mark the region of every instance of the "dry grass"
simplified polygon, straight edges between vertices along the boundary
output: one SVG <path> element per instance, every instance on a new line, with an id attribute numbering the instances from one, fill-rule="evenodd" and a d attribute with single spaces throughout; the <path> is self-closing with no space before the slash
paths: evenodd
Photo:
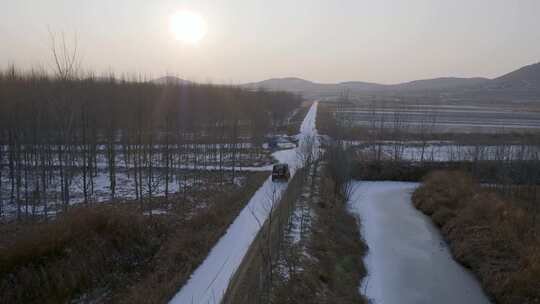
<path id="1" fill-rule="evenodd" d="M 103 207 L 77 208 L 62 216 L 53 222 L 37 224 L 26 227 L 20 227 L 13 230 L 12 239 L 17 239 L 8 246 L 0 249 L 0 294 L 3 303 L 59 303 L 66 302 L 87 290 L 99 287 L 112 288 L 121 283 L 123 278 L 156 252 L 166 231 L 165 225 L 124 208 Z"/>
<path id="2" fill-rule="evenodd" d="M 346 209 L 345 201 L 335 200 L 334 191 L 334 182 L 327 178 L 322 178 L 314 185 L 320 189 L 321 200 L 317 203 L 311 202 L 310 205 L 315 214 L 310 237 L 307 241 L 307 252 L 310 258 L 301 258 L 297 266 L 301 271 L 296 272 L 285 281 L 279 280 L 280 276 L 274 267 L 273 282 L 268 282 L 269 276 L 265 275 L 267 266 L 261 253 L 268 242 L 267 236 L 272 234 L 274 264 L 279 253 L 288 250 L 282 247 L 292 245 L 283 240 L 287 226 L 286 220 L 278 221 L 279 216 L 286 216 L 294 209 L 295 201 L 301 196 L 307 172 L 304 168 L 295 174 L 275 211 L 275 218 L 270 229 L 267 221 L 248 250 L 227 291 L 223 303 L 315 303 L 332 303 L 339 304 L 368 303 L 360 294 L 358 288 L 362 278 L 366 273 L 362 259 L 367 250 L 360 237 L 357 220 Z"/>
<path id="3" fill-rule="evenodd" d="M 311 205 L 315 214 L 312 230 L 312 235 L 308 242 L 308 254 L 313 258 L 309 259 L 302 259 L 302 264 L 298 266 L 303 270 L 275 291 L 275 303 L 334 303 L 338 304 L 367 303 L 366 299 L 361 296 L 358 288 L 362 278 L 367 274 L 361 258 L 366 254 L 367 249 L 360 236 L 357 220 L 347 211 L 345 202 L 335 197 L 333 188 L 335 183 L 327 177 L 322 177 L 317 187 L 320 187 L 321 198 L 319 202 Z"/>
<path id="4" fill-rule="evenodd" d="M 298 109 L 294 116 L 290 119 L 289 124 L 286 125 L 283 130 L 278 130 L 281 132 L 285 132 L 288 136 L 293 136 L 299 133 L 300 128 L 303 121 L 312 104 L 312 102 L 306 101 L 304 101 Z"/>
<path id="5" fill-rule="evenodd" d="M 319 103 L 316 120 L 316 126 L 319 133 L 320 134 L 328 135 L 334 139 L 340 139 L 341 134 L 336 121 L 334 114 L 336 110 L 336 104 L 327 102 Z"/>
<path id="6" fill-rule="evenodd" d="M 268 273 L 269 258 L 263 255 L 269 252 L 272 257 L 272 261 L 276 259 L 283 241 L 281 232 L 288 222 L 290 213 L 293 210 L 295 201 L 301 193 L 305 175 L 305 169 L 303 168 L 298 170 L 290 181 L 285 191 L 276 206 L 271 216 L 272 221 L 266 220 L 260 229 L 255 239 L 252 243 L 230 283 L 222 301 L 224 304 L 248 303 L 252 304 L 259 303 L 267 303 L 269 296 L 270 276 Z"/>
<path id="7" fill-rule="evenodd" d="M 497 195 L 482 188 L 467 174 L 449 171 L 438 171 L 427 176 L 423 185 L 413 194 L 413 201 L 416 207 L 432 217 L 435 223 L 440 227 L 450 246 L 454 257 L 477 275 L 485 289 L 497 303 L 538 303 L 540 299 L 540 226 L 538 220 L 538 214 L 529 212 L 519 207 L 517 203 L 502 199 Z"/>
<path id="8" fill-rule="evenodd" d="M 85 301 L 120 303 L 166 303 L 186 281 L 191 273 L 202 261 L 212 247 L 223 234 L 249 199 L 267 177 L 268 173 L 249 174 L 244 187 L 236 191 L 216 191 L 208 200 L 212 202 L 208 207 L 189 219 L 172 214 L 165 216 L 143 216 L 128 204 L 117 206 L 97 206 L 86 208 L 76 208 L 52 222 L 0 227 L 4 238 L 0 243 L 0 303 L 63 303 L 78 299 Z"/>
<path id="9" fill-rule="evenodd" d="M 246 184 L 241 191 L 220 193 L 215 194 L 213 206 L 185 222 L 176 223 L 174 231 L 152 259 L 146 272 L 142 274 L 133 284 L 112 298 L 112 303 L 164 303 L 170 300 L 174 295 L 187 281 L 192 272 L 200 265 L 211 249 L 224 233 L 256 191 L 268 176 L 268 172 L 255 173 L 248 178 Z"/>

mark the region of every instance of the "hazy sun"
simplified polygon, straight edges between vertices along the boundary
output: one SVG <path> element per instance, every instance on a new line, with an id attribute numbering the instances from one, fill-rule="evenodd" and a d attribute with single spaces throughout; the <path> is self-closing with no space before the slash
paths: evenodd
<path id="1" fill-rule="evenodd" d="M 170 30 L 177 40 L 194 45 L 199 43 L 203 39 L 206 34 L 207 30 L 207 26 L 205 21 L 201 15 L 195 12 L 188 10 L 182 10 L 173 14 L 170 18 Z"/>

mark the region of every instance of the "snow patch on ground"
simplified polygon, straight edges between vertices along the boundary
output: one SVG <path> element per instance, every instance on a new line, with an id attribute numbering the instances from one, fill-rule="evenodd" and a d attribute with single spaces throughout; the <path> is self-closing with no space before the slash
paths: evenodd
<path id="1" fill-rule="evenodd" d="M 155 209 L 148 211 L 144 211 L 144 215 L 148 216 L 151 215 L 165 215 L 169 213 L 169 211 L 165 209 Z"/>

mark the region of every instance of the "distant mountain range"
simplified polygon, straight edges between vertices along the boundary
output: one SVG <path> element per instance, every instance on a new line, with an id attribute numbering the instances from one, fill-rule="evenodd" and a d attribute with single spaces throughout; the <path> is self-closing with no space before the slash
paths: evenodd
<path id="1" fill-rule="evenodd" d="M 262 88 L 272 90 L 281 90 L 298 92 L 319 91 L 342 91 L 347 89 L 351 91 L 384 91 L 393 90 L 397 91 L 410 90 L 437 90 L 484 84 L 491 80 L 484 78 L 442 78 L 419 80 L 393 85 L 388 85 L 373 83 L 356 81 L 344 82 L 334 84 L 324 83 L 318 83 L 305 80 L 298 78 L 275 78 L 259 82 L 244 84 L 245 87 L 254 88 Z"/>
<path id="2" fill-rule="evenodd" d="M 368 95 L 387 94 L 398 95 L 402 94 L 413 95 L 429 94 L 431 96 L 443 96 L 448 99 L 470 99 L 527 101 L 531 100 L 540 101 L 540 62 L 519 69 L 494 79 L 482 78 L 465 78 L 449 77 L 419 80 L 391 85 L 357 81 L 353 81 L 337 83 L 319 83 L 293 77 L 283 78 L 276 78 L 239 85 L 242 87 L 252 89 L 282 90 L 302 94 L 307 97 L 336 97 L 346 92 L 352 95 Z M 193 82 L 173 76 L 167 76 L 150 81 L 157 84 L 189 84 Z"/>
<path id="3" fill-rule="evenodd" d="M 529 65 L 495 79 L 494 80 L 498 87 L 505 88 L 523 89 L 530 88 L 536 89 L 540 88 L 540 62 L 535 64 Z"/>
<path id="4" fill-rule="evenodd" d="M 156 79 L 149 81 L 156 84 L 189 84 L 193 82 L 186 80 L 185 80 L 181 78 L 174 76 L 167 76 Z"/>
<path id="5" fill-rule="evenodd" d="M 482 78 L 464 78 L 450 77 L 420 80 L 397 84 L 389 85 L 365 82 L 355 81 L 336 83 L 318 83 L 298 78 L 277 78 L 245 84 L 242 86 L 250 89 L 262 88 L 270 90 L 283 90 L 303 94 L 309 96 L 336 96 L 346 91 L 351 94 L 360 93 L 419 93 L 426 92 L 442 94 L 465 94 L 478 96 L 483 95 L 492 95 L 496 93 L 504 95 L 517 94 L 521 96 L 535 97 L 540 101 L 540 63 L 536 63 L 522 68 L 494 79 Z"/>

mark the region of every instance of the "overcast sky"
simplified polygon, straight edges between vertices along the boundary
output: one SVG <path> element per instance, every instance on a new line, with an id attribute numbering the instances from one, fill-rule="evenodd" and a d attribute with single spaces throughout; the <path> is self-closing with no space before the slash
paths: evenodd
<path id="1" fill-rule="evenodd" d="M 393 83 L 425 78 L 448 76 L 474 76 L 495 77 L 519 67 L 540 61 L 540 0 L 335 0 L 175 0 L 0 0 L 0 65 L 4 67 L 11 62 L 25 69 L 34 66 L 50 66 L 50 59 L 48 28 L 55 32 L 77 33 L 84 68 L 99 72 L 138 73 L 156 77 L 166 74 L 174 74 L 191 80 L 233 84 L 270 78 L 294 76 L 321 82 L 332 82 L 354 80 Z M 181 8 L 198 12 L 208 23 L 208 34 L 196 47 L 177 41 L 169 30 L 169 16 Z"/>

